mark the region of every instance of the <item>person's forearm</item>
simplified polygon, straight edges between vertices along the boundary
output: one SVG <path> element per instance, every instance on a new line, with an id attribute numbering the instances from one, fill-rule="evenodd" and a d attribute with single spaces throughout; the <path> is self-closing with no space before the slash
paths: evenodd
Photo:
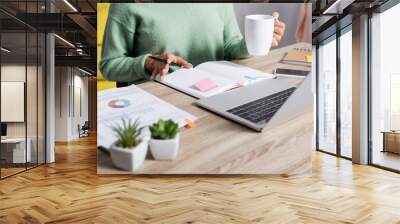
<path id="1" fill-rule="evenodd" d="M 228 5 L 230 6 L 225 7 L 223 12 L 224 16 L 224 56 L 225 60 L 231 60 L 244 58 L 249 57 L 245 41 L 241 33 L 237 23 L 233 7 L 233 5 Z"/>
<path id="2" fill-rule="evenodd" d="M 145 60 L 148 55 L 142 55 L 137 57 L 133 57 L 123 56 L 109 59 L 105 58 L 102 59 L 100 65 L 100 69 L 102 73 L 106 79 L 111 81 L 128 82 L 132 82 L 149 79 L 149 75 L 146 71 L 145 66 Z"/>
<path id="3" fill-rule="evenodd" d="M 225 44 L 225 59 L 228 60 L 232 60 L 245 58 L 249 57 L 249 56 L 245 42 L 243 38 L 240 40 L 235 40 Z"/>
<path id="4" fill-rule="evenodd" d="M 127 17 L 122 16 L 118 16 L 122 9 L 123 5 L 115 4 L 110 7 L 109 17 L 108 18 L 103 40 L 102 53 L 102 58 L 100 64 L 100 69 L 104 76 L 108 80 L 122 82 L 135 82 L 150 79 L 145 69 L 144 63 L 147 56 L 146 54 L 131 55 L 135 48 L 134 43 L 136 28 L 136 20 L 133 18 L 127 19 Z"/>

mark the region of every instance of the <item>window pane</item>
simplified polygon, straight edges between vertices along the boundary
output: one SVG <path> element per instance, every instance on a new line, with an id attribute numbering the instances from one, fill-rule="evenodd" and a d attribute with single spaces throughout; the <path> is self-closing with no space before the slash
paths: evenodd
<path id="1" fill-rule="evenodd" d="M 1 59 L 0 63 L 1 67 L 1 103 L 0 110 L 2 115 L 1 119 L 2 127 L 2 140 L 0 146 L 0 156 L 1 178 L 20 172 L 44 162 L 45 158 L 44 140 L 45 138 L 45 93 L 45 77 L 44 73 L 45 55 L 45 35 L 31 27 L 1 11 L 0 16 L 4 21 L 0 25 L 0 31 Z M 26 13 L 39 13 L 43 11 L 44 0 L 40 1 L 0 1 L 0 7 L 5 7 L 11 12 L 24 20 Z"/>
<path id="2" fill-rule="evenodd" d="M 341 155 L 351 158 L 352 156 L 352 32 L 350 31 L 341 35 L 340 40 L 340 63 L 341 67 L 340 80 L 340 109 L 341 131 Z"/>
<path id="3" fill-rule="evenodd" d="M 29 155 L 30 157 L 28 161 L 27 165 L 28 169 L 37 165 L 37 156 L 38 158 L 37 149 L 37 121 L 38 123 L 37 116 L 37 100 L 37 75 L 38 71 L 37 64 L 38 60 L 37 53 L 37 43 L 38 37 L 36 32 L 28 32 L 27 35 L 28 61 L 27 62 L 27 78 L 26 82 L 27 88 L 27 96 L 26 100 L 27 106 L 26 110 L 27 112 L 27 138 L 30 145 L 30 149 L 31 153 Z"/>
<path id="4" fill-rule="evenodd" d="M 25 105 L 26 75 L 26 32 L 19 32 L 11 33 L 1 33 L 1 47 L 8 50 L 1 50 L 1 104 L 0 108 L 1 112 L 2 134 L 1 147 L 0 145 L 1 155 L 0 161 L 1 169 L 1 176 L 2 178 L 25 170 L 26 161 L 30 162 L 30 140 L 26 141 L 26 134 Z"/>
<path id="5" fill-rule="evenodd" d="M 38 164 L 42 164 L 45 163 L 45 106 L 45 98 L 46 100 L 45 91 L 45 59 L 46 55 L 45 50 L 45 36 L 43 33 L 39 33 L 38 38 L 39 38 L 38 43 L 38 61 L 39 59 L 38 68 L 38 80 L 37 78 L 38 84 L 38 160 Z"/>
<path id="6" fill-rule="evenodd" d="M 396 74 L 391 74 L 390 87 L 390 97 L 391 101 L 390 106 L 390 129 L 393 130 L 400 130 L 400 73 Z"/>
<path id="7" fill-rule="evenodd" d="M 371 21 L 372 29 L 372 68 L 371 93 L 372 97 L 371 101 L 372 141 L 372 163 L 393 169 L 400 170 L 400 133 L 392 132 L 400 129 L 400 125 L 399 116 L 400 112 L 399 107 L 400 97 L 400 69 L 398 57 L 398 52 L 400 52 L 400 45 L 398 41 L 400 38 L 400 34 L 397 29 L 393 29 L 393 27 L 398 27 L 398 21 L 400 21 L 400 3 L 392 8 L 380 14 L 374 15 Z"/>
<path id="8" fill-rule="evenodd" d="M 321 46 L 318 49 L 318 111 L 319 115 L 318 130 L 318 145 L 319 149 L 327 152 L 336 153 L 336 42 L 337 41 L 333 40 Z"/>

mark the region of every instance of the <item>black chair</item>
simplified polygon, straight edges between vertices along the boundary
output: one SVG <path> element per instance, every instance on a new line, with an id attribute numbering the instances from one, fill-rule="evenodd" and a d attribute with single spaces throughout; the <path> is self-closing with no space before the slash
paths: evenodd
<path id="1" fill-rule="evenodd" d="M 89 135 L 90 125 L 89 121 L 85 121 L 85 122 L 80 128 L 80 125 L 78 125 L 79 137 L 79 138 L 84 137 L 90 136 Z"/>

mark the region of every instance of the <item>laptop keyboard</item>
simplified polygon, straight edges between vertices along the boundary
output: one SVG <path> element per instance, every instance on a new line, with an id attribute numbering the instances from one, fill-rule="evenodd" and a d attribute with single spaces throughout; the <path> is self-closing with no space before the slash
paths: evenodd
<path id="1" fill-rule="evenodd" d="M 273 116 L 280 108 L 294 91 L 297 88 L 293 87 L 273 94 L 265 97 L 242 105 L 228 110 L 226 111 L 247 120 L 256 123 L 263 121 L 268 122 Z"/>

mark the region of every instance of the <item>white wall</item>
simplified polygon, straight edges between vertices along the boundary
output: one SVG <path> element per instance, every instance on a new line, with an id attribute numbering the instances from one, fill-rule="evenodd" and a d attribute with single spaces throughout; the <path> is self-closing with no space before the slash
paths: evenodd
<path id="1" fill-rule="evenodd" d="M 82 93 L 81 97 L 82 95 L 81 101 L 82 99 L 82 116 L 79 117 L 81 122 L 87 121 L 88 119 L 88 79 L 86 76 L 76 75 L 75 76 L 75 86 L 81 88 Z M 83 73 L 78 73 L 81 74 Z"/>
<path id="2" fill-rule="evenodd" d="M 88 81 L 87 77 L 83 77 L 80 72 L 76 74 L 77 70 L 75 70 L 74 81 L 73 83 L 74 87 L 74 91 L 71 93 L 73 94 L 72 99 L 74 99 L 74 103 L 73 101 L 74 106 L 72 109 L 72 116 L 71 125 L 72 129 L 71 131 L 73 138 L 75 138 L 79 137 L 78 126 L 79 125 L 83 125 L 85 121 L 88 121 Z"/>
<path id="3" fill-rule="evenodd" d="M 56 67 L 56 82 L 55 105 L 55 117 L 56 121 L 55 124 L 56 128 L 55 139 L 57 141 L 68 141 L 76 139 L 79 137 L 78 129 L 78 125 L 83 125 L 88 119 L 88 79 L 80 71 L 75 68 L 69 67 Z"/>
<path id="4" fill-rule="evenodd" d="M 26 82 L 25 78 L 26 74 L 26 68 L 28 73 L 29 74 L 36 74 L 36 67 L 30 66 L 25 67 L 25 65 L 13 64 L 6 64 L 1 66 L 1 81 L 11 81 Z M 7 122 L 7 133 L 8 137 L 25 137 L 25 122 Z M 29 104 L 33 97 L 36 101 L 36 89 L 34 89 L 34 92 L 30 93 L 29 90 L 27 94 L 28 98 L 27 100 Z M 32 122 L 34 120 L 36 125 L 36 114 L 32 114 L 28 113 L 28 122 Z M 32 127 L 34 125 L 29 123 L 28 127 Z M 1 108 L 1 110 L 7 110 L 7 108 Z M 36 81 L 32 84 L 36 85 Z M 30 117 L 33 115 L 35 117 Z M 28 81 L 32 82 L 31 80 Z M 28 135 L 29 138 L 29 132 Z"/>
<path id="5" fill-rule="evenodd" d="M 68 122 L 69 118 L 69 90 L 70 76 L 68 67 L 56 67 L 55 70 L 55 141 L 68 141 L 69 137 L 68 132 L 69 134 L 69 126 Z"/>
<path id="6" fill-rule="evenodd" d="M 10 64 L 6 65 L 2 65 L 1 68 L 1 80 L 4 81 L 18 81 L 25 82 L 25 76 L 26 72 L 25 69 L 26 69 L 24 64 L 24 66 L 16 64 Z M 10 122 L 12 123 L 7 123 L 7 136 L 10 137 L 25 137 L 25 123 L 23 122 Z M 7 108 L 1 108 L 1 110 L 5 110 Z"/>

